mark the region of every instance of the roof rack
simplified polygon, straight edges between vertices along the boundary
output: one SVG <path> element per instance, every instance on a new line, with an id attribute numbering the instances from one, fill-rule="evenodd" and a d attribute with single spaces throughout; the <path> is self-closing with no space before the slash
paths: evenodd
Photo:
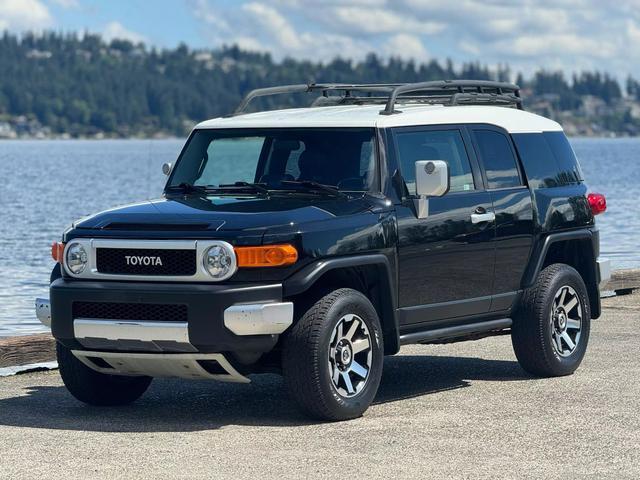
<path id="1" fill-rule="evenodd" d="M 405 84 L 397 87 L 391 92 L 384 109 L 380 113 L 384 115 L 389 115 L 400 112 L 394 109 L 399 95 L 420 92 L 421 94 L 418 98 L 424 99 L 449 98 L 449 105 L 484 105 L 489 104 L 510 106 L 514 105 L 519 109 L 523 109 L 519 86 L 510 83 L 478 80 L 445 80 Z"/>
<path id="2" fill-rule="evenodd" d="M 385 107 L 379 114 L 388 115 L 402 112 L 394 109 L 399 96 L 406 102 L 451 105 L 491 105 L 514 106 L 519 109 L 523 109 L 519 87 L 514 84 L 501 82 L 472 80 L 446 80 L 415 83 L 399 84 L 320 84 L 312 83 L 280 86 L 256 89 L 248 93 L 236 109 L 233 116 L 245 113 L 247 107 L 254 98 L 293 93 L 306 93 L 321 92 L 323 97 L 328 97 L 330 92 L 341 92 L 345 96 L 337 98 L 340 104 L 351 103 L 349 104 L 384 103 Z M 353 92 L 367 93 L 367 97 L 354 96 Z M 407 96 L 411 93 L 419 95 Z"/>

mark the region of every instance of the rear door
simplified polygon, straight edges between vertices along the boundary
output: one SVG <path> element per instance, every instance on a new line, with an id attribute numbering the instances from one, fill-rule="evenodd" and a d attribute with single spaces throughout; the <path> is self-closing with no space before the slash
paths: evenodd
<path id="1" fill-rule="evenodd" d="M 484 182 L 490 195 L 496 217 L 496 234 L 495 277 L 492 290 L 493 297 L 491 311 L 507 310 L 515 299 L 520 287 L 522 277 L 528 262 L 533 239 L 533 213 L 532 198 L 510 137 L 507 132 L 499 128 L 487 125 L 470 127 L 474 145 L 484 178 Z"/>
<path id="2" fill-rule="evenodd" d="M 431 323 L 446 319 L 486 313 L 490 310 L 494 265 L 494 223 L 490 221 L 478 221 L 478 216 L 492 211 L 491 195 L 484 189 L 480 170 L 475 158 L 469 135 L 463 127 L 444 126 L 440 127 L 416 127 L 393 129 L 394 151 L 407 190 L 401 204 L 397 206 L 398 232 L 398 269 L 400 320 L 404 326 Z M 428 199 L 428 217 L 418 219 L 410 196 L 415 195 L 415 162 L 419 160 L 445 160 L 449 165 L 451 179 L 449 192 L 443 196 Z"/>

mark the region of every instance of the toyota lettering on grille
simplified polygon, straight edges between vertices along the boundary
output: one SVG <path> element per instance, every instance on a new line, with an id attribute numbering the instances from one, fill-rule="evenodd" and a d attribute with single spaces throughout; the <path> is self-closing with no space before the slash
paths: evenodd
<path id="1" fill-rule="evenodd" d="M 163 266 L 162 262 L 161 257 L 157 256 L 133 256 L 125 255 L 126 265 L 130 265 L 134 266 L 136 265 L 153 266 Z"/>

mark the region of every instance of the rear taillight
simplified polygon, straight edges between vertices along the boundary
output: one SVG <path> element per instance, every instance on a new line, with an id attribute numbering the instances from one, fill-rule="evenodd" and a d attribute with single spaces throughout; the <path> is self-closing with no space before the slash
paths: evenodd
<path id="1" fill-rule="evenodd" d="M 607 205 L 605 196 L 603 194 L 595 193 L 590 193 L 586 196 L 593 215 L 597 215 L 602 213 L 606 211 Z"/>

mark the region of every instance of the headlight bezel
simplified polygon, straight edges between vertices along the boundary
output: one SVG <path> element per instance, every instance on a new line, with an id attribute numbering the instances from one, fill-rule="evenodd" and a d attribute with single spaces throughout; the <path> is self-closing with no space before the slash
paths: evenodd
<path id="1" fill-rule="evenodd" d="M 238 268 L 237 258 L 233 246 L 226 242 L 218 241 L 204 249 L 202 256 L 202 267 L 212 280 L 218 282 L 226 280 L 233 276 L 237 272 Z M 222 252 L 224 254 L 227 261 L 224 266 L 224 271 L 218 275 L 212 273 L 209 261 L 210 257 L 210 252 L 216 250 L 217 248 L 219 256 Z"/>
<path id="2" fill-rule="evenodd" d="M 64 264 L 67 270 L 73 275 L 81 275 L 85 270 L 89 262 L 89 255 L 84 245 L 78 242 L 70 242 L 66 249 L 64 256 Z M 75 255 L 76 258 L 70 259 L 71 255 Z M 74 252 L 76 248 L 80 251 Z M 80 259 L 79 263 L 75 262 Z M 75 268 L 79 267 L 79 269 Z"/>

